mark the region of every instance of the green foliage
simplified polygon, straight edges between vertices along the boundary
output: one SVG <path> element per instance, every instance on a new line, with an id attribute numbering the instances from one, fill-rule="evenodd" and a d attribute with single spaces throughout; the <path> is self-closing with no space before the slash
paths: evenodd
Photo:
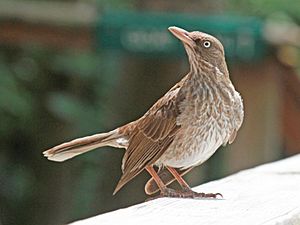
<path id="1" fill-rule="evenodd" d="M 0 59 L 0 103 L 1 111 L 0 109 L 1 124 L 0 129 L 3 128 L 7 129 L 11 126 L 6 126 L 5 122 L 10 120 L 10 118 L 14 118 L 19 120 L 26 119 L 30 115 L 32 107 L 32 103 L 30 100 L 29 94 L 27 90 L 23 88 L 23 87 L 20 83 L 15 71 L 4 63 L 3 56 Z"/>
<path id="2" fill-rule="evenodd" d="M 48 182 L 46 174 L 50 177 L 52 183 L 56 183 L 58 189 L 66 188 L 70 184 L 64 185 L 60 181 L 62 173 L 55 174 L 55 165 L 47 167 L 48 163 L 42 156 L 41 151 L 69 136 L 92 133 L 100 130 L 106 117 L 104 105 L 106 105 L 104 96 L 108 96 L 117 77 L 112 75 L 113 70 L 109 65 L 113 65 L 94 52 L 55 51 L 37 46 L 26 46 L 15 48 L 6 48 L 2 46 L 0 58 L 0 137 L 1 141 L 0 168 L 5 173 L 0 173 L 0 178 L 3 183 L 0 187 L 0 199 L 1 205 L 5 206 L 9 212 L 4 211 L 11 224 L 19 224 L 22 220 L 26 224 L 33 224 L 33 218 L 27 218 L 28 214 L 23 213 L 23 209 L 34 207 L 42 202 L 51 202 L 48 197 L 60 193 L 43 185 Z M 94 167 L 99 165 L 95 165 L 87 168 L 85 173 L 76 174 L 77 186 L 72 188 L 72 194 L 80 191 L 83 178 L 85 186 L 94 185 L 93 179 L 100 174 Z M 87 192 L 86 205 L 90 204 L 96 189 L 92 192 Z M 80 199 L 75 202 L 74 208 L 80 208 Z M 81 162 L 87 162 L 94 159 L 88 156 Z M 38 216 L 45 217 L 46 211 L 42 211 Z M 50 173 L 54 173 L 54 177 L 51 177 Z M 73 168 L 76 169 L 76 162 Z"/>
<path id="3" fill-rule="evenodd" d="M 285 13 L 299 21 L 300 19 L 300 1 L 290 0 L 284 0 L 286 1 L 278 0 L 230 0 L 229 3 L 228 8 L 237 12 L 241 12 L 246 15 L 250 15 L 266 17 L 274 13 L 278 12 Z"/>

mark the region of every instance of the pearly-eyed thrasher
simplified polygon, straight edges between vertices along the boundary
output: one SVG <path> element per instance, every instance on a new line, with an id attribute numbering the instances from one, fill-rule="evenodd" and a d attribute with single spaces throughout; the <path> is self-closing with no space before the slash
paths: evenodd
<path id="1" fill-rule="evenodd" d="M 106 133 L 102 133 L 73 140 L 51 148 L 43 153 L 49 160 L 58 161 L 63 161 L 97 148 L 104 146 L 110 146 L 126 149 L 122 163 L 122 175 L 116 188 L 114 194 L 129 181 L 145 169 L 149 172 L 152 178 L 146 185 L 145 189 L 148 194 L 154 193 L 157 186 L 161 192 L 160 196 L 189 198 L 200 197 L 211 197 L 215 198 L 218 194 L 197 193 L 191 190 L 188 184 L 183 180 L 182 175 L 194 167 L 201 164 L 211 157 L 220 146 L 233 142 L 242 123 L 244 115 L 242 99 L 240 95 L 235 89 L 230 79 L 225 59 L 224 49 L 220 41 L 211 35 L 197 31 L 189 32 L 177 27 L 169 27 L 169 31 L 182 42 L 186 51 L 190 65 L 190 70 L 188 74 L 162 97 L 139 119 Z M 178 181 L 183 190 L 174 190 L 166 187 L 167 183 L 174 181 L 170 174 Z M 154 166 L 161 170 L 157 171 Z M 165 175 L 168 170 L 169 174 Z"/>

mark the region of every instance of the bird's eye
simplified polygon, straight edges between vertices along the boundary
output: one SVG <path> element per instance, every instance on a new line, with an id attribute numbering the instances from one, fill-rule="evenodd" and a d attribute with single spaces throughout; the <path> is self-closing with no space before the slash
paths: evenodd
<path id="1" fill-rule="evenodd" d="M 209 48 L 211 46 L 211 42 L 207 40 L 203 42 L 203 46 L 206 48 Z"/>

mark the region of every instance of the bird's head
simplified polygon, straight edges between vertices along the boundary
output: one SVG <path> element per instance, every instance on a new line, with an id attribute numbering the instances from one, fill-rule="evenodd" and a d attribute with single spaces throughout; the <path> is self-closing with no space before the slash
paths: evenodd
<path id="1" fill-rule="evenodd" d="M 217 67 L 222 70 L 222 69 L 228 69 L 222 67 L 226 66 L 223 46 L 219 40 L 211 35 L 202 32 L 196 31 L 189 32 L 181 28 L 173 26 L 168 28 L 171 33 L 180 40 L 182 41 L 190 61 L 191 66 L 195 66 L 198 67 L 203 61 Z"/>

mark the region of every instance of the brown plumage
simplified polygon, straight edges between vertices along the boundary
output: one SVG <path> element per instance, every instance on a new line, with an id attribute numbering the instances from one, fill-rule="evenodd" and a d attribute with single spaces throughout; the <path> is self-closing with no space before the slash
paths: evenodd
<path id="1" fill-rule="evenodd" d="M 99 147 L 110 146 L 126 149 L 122 163 L 122 170 L 123 174 L 116 188 L 114 194 L 129 181 L 145 169 L 151 174 L 152 178 L 147 184 L 145 188 L 146 193 L 151 194 L 159 188 L 162 196 L 179 197 L 216 197 L 216 194 L 194 193 L 182 178 L 183 174 L 187 173 L 193 167 L 199 165 L 205 161 L 222 145 L 233 142 L 243 120 L 243 108 L 242 99 L 231 83 L 225 59 L 223 46 L 215 37 L 198 31 L 189 32 L 177 27 L 168 28 L 176 37 L 182 41 L 188 56 L 190 65 L 190 72 L 161 98 L 139 119 L 109 132 L 78 139 L 56 146 L 44 152 L 45 156 L 54 161 L 62 161 Z M 166 188 L 166 185 L 173 181 L 173 177 L 183 186 L 183 191 L 177 191 Z M 163 170 L 157 173 L 153 168 L 154 165 Z M 152 184 L 154 179 L 156 185 Z"/>

